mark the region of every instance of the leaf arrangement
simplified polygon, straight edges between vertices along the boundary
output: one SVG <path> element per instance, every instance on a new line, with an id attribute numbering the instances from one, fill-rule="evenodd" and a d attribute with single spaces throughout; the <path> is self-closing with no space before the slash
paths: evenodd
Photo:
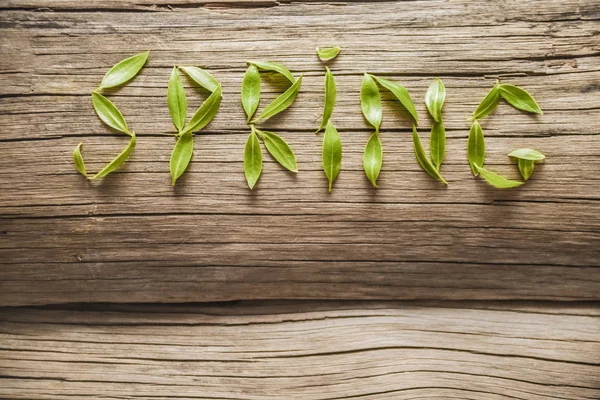
<path id="1" fill-rule="evenodd" d="M 248 67 L 243 77 L 241 91 L 241 100 L 251 131 L 246 143 L 244 153 L 244 171 L 247 183 L 250 189 L 254 188 L 262 172 L 262 154 L 259 141 L 260 136 L 267 150 L 276 161 L 285 168 L 294 173 L 298 171 L 295 155 L 289 145 L 276 133 L 260 130 L 255 127 L 256 123 L 263 122 L 280 113 L 292 105 L 298 95 L 302 81 L 302 74 L 298 79 L 294 78 L 290 71 L 282 65 L 278 63 L 263 61 L 247 61 Z M 284 92 L 268 104 L 258 116 L 253 119 L 260 102 L 261 84 L 260 71 L 275 73 L 284 77 L 289 81 L 290 85 Z"/>
<path id="2" fill-rule="evenodd" d="M 328 189 L 331 193 L 333 183 L 336 179 L 341 169 L 342 153 L 342 148 L 341 139 L 338 131 L 331 121 L 331 118 L 335 104 L 337 95 L 337 91 L 335 79 L 330 69 L 326 65 L 325 82 L 325 96 L 323 116 L 321 124 L 316 133 L 324 129 L 322 156 L 322 163 L 325 174 L 328 180 Z M 321 61 L 325 62 L 333 59 L 342 51 L 338 46 L 331 48 L 325 48 L 321 49 L 317 48 L 317 54 Z"/>
<path id="3" fill-rule="evenodd" d="M 483 131 L 479 121 L 494 112 L 502 98 L 516 109 L 530 113 L 539 114 L 543 113 L 536 101 L 528 92 L 518 86 L 502 83 L 498 81 L 481 102 L 473 113 L 473 120 L 469 134 L 467 148 L 467 156 L 472 172 L 476 176 L 480 176 L 493 186 L 502 189 L 521 186 L 525 182 L 510 180 L 484 168 L 484 164 L 486 156 Z M 522 148 L 509 153 L 510 157 L 517 159 L 519 170 L 524 180 L 528 180 L 533 171 L 535 161 L 541 161 L 546 157 L 534 149 Z"/>
<path id="4" fill-rule="evenodd" d="M 149 55 L 149 51 L 132 56 L 123 60 L 113 66 L 105 75 L 99 87 L 92 92 L 92 105 L 97 115 L 104 124 L 113 129 L 129 136 L 130 139 L 124 150 L 98 172 L 91 176 L 88 174 L 81 151 L 83 143 L 79 143 L 73 151 L 73 159 L 76 170 L 84 176 L 91 180 L 101 178 L 118 169 L 127 159 L 134 149 L 136 144 L 136 133 L 130 130 L 122 114 L 113 102 L 100 93 L 103 90 L 117 87 L 126 83 L 136 76 L 145 64 Z"/>
<path id="5" fill-rule="evenodd" d="M 212 75 L 200 68 L 193 66 L 173 67 L 168 83 L 167 96 L 168 107 L 174 125 L 178 132 L 176 135 L 177 141 L 170 158 L 170 170 L 173 187 L 177 180 L 186 170 L 192 157 L 194 145 L 193 133 L 202 129 L 214 119 L 220 106 L 222 95 L 222 89 L 220 84 Z M 187 113 L 187 99 L 182 81 L 179 75 L 178 70 L 183 72 L 198 86 L 207 90 L 211 93 L 202 105 L 196 111 L 188 123 L 186 125 Z"/>
<path id="6" fill-rule="evenodd" d="M 262 153 L 260 140 L 276 162 L 294 174 L 298 169 L 295 155 L 289 145 L 278 134 L 260 129 L 254 126 L 282 112 L 293 104 L 298 95 L 302 81 L 302 74 L 297 79 L 282 64 L 266 61 L 248 61 L 241 88 L 241 102 L 251 131 L 244 148 L 244 172 L 249 188 L 253 189 L 262 174 Z M 418 117 L 413 101 L 407 89 L 400 84 L 368 73 L 364 73 L 360 93 L 361 110 L 365 119 L 374 129 L 364 149 L 363 166 L 366 176 L 375 188 L 381 170 L 383 158 L 380 130 L 383 115 L 380 91 L 384 89 L 392 93 L 404 109 L 406 117 L 412 122 L 414 152 L 419 165 L 434 179 L 447 184 L 440 171 L 445 155 L 445 131 L 443 119 L 443 107 L 446 97 L 445 87 L 441 79 L 435 79 L 426 92 L 425 104 L 433 122 L 431 129 L 429 158 L 425 151 L 417 131 Z M 170 159 L 170 171 L 173 186 L 186 170 L 193 155 L 194 134 L 209 124 L 217 114 L 222 98 L 222 85 L 208 72 L 196 66 L 177 66 L 172 69 L 167 88 L 167 102 L 170 115 L 177 132 L 175 136 L 177 140 Z M 523 181 L 510 180 L 485 168 L 485 140 L 480 121 L 494 112 L 502 98 L 514 108 L 528 113 L 543 114 L 539 105 L 527 91 L 517 86 L 497 81 L 473 113 L 467 148 L 467 158 L 473 174 L 481 177 L 496 188 L 512 188 L 522 185 L 532 176 L 536 162 L 545 160 L 545 155 L 531 148 L 520 148 L 507 155 L 516 160 Z M 144 52 L 118 62 L 104 76 L 98 88 L 91 93 L 92 105 L 98 117 L 105 125 L 130 137 L 128 144 L 116 157 L 95 174 L 88 174 L 82 154 L 83 143 L 77 144 L 72 155 L 75 168 L 82 175 L 91 180 L 102 178 L 122 166 L 136 147 L 136 135 L 129 127 L 118 107 L 100 92 L 124 85 L 136 76 L 144 66 L 150 53 Z M 342 147 L 339 133 L 331 120 L 336 101 L 337 92 L 335 79 L 330 69 L 325 66 L 325 97 L 322 120 L 316 134 L 324 130 L 322 157 L 322 163 L 330 191 L 341 169 Z M 261 71 L 281 75 L 289 84 L 285 91 L 273 100 L 255 117 L 261 98 Z M 187 98 L 179 72 L 184 73 L 194 85 L 211 93 L 187 122 Z M 319 59 L 324 62 L 334 59 L 341 51 L 340 47 L 316 48 Z"/>

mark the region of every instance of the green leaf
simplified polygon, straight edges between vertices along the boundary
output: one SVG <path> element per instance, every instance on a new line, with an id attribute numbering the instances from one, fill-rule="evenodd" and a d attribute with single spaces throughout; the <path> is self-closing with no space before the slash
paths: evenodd
<path id="1" fill-rule="evenodd" d="M 292 86 L 291 86 L 282 94 L 276 98 L 269 104 L 265 108 L 260 114 L 260 115 L 253 120 L 252 123 L 262 120 L 266 120 L 283 111 L 292 105 L 296 98 L 299 92 L 301 86 L 302 80 L 302 74 Z"/>
<path id="2" fill-rule="evenodd" d="M 376 131 L 370 137 L 365 147 L 363 158 L 363 167 L 366 175 L 374 187 L 378 188 L 377 181 L 382 166 L 383 156 L 382 147 L 379 135 Z"/>
<path id="3" fill-rule="evenodd" d="M 432 177 L 438 180 L 447 185 L 447 181 L 442 177 L 434 165 L 430 162 L 425 153 L 424 149 L 422 145 L 415 125 L 413 125 L 413 142 L 415 155 L 418 162 L 421 166 L 425 172 L 426 172 Z"/>
<path id="4" fill-rule="evenodd" d="M 496 84 L 485 97 L 478 106 L 475 111 L 473 115 L 473 119 L 481 119 L 485 117 L 494 112 L 497 107 L 500 97 L 499 90 L 499 86 L 500 85 Z"/>
<path id="5" fill-rule="evenodd" d="M 340 53 L 341 49 L 340 47 L 335 47 L 321 48 L 317 47 L 316 50 L 317 54 L 321 61 L 328 61 L 333 59 Z"/>
<path id="6" fill-rule="evenodd" d="M 426 93 L 425 100 L 426 106 L 430 114 L 436 122 L 440 122 L 442 119 L 442 110 L 446 95 L 445 88 L 442 81 L 436 78 L 433 82 L 428 89 Z"/>
<path id="7" fill-rule="evenodd" d="M 211 74 L 204 70 L 198 67 L 192 66 L 182 66 L 178 68 L 181 70 L 192 79 L 195 83 L 211 92 L 216 91 L 220 84 Z"/>
<path id="8" fill-rule="evenodd" d="M 194 145 L 192 133 L 188 131 L 179 136 L 170 158 L 170 172 L 172 180 L 172 184 L 174 187 L 178 178 L 184 173 L 188 166 L 193 154 L 193 149 Z"/>
<path id="9" fill-rule="evenodd" d="M 251 191 L 260 177 L 262 169 L 262 154 L 259 141 L 254 129 L 253 129 L 246 143 L 244 153 L 244 172 L 249 187 Z"/>
<path id="10" fill-rule="evenodd" d="M 527 181 L 533 172 L 534 168 L 535 165 L 533 160 L 522 159 L 518 159 L 518 167 L 521 174 L 525 181 Z"/>
<path id="11" fill-rule="evenodd" d="M 445 156 L 445 144 L 446 140 L 445 133 L 445 129 L 444 125 L 442 121 L 438 122 L 434 122 L 432 126 L 430 140 L 430 149 L 431 161 L 438 171 L 439 171 Z"/>
<path id="12" fill-rule="evenodd" d="M 173 122 L 178 131 L 181 132 L 181 131 L 185 125 L 187 112 L 187 99 L 185 94 L 183 85 L 177 71 L 177 67 L 174 67 L 171 74 L 168 84 L 167 99 L 169 111 Z"/>
<path id="13" fill-rule="evenodd" d="M 322 161 L 324 170 L 329 182 L 328 189 L 331 193 L 333 183 L 336 179 L 339 173 L 341 168 L 342 152 L 342 148 L 340 136 L 334 125 L 329 121 L 328 121 L 323 139 L 323 144 Z"/>
<path id="14" fill-rule="evenodd" d="M 377 82 L 377 83 L 391 92 L 408 112 L 412 118 L 412 122 L 415 124 L 418 124 L 418 115 L 415 108 L 413 101 L 407 89 L 403 86 L 399 84 L 389 80 L 372 75 L 372 76 Z"/>
<path id="15" fill-rule="evenodd" d="M 73 159 L 75 167 L 78 172 L 85 177 L 87 177 L 87 174 L 85 164 L 83 158 L 81 154 L 81 148 L 83 144 L 84 143 L 79 143 L 76 147 L 73 152 Z"/>
<path id="16" fill-rule="evenodd" d="M 508 84 L 500 84 L 499 89 L 500 95 L 510 104 L 514 107 L 520 110 L 532 113 L 543 114 L 542 110 L 540 108 L 532 96 L 526 91 L 520 87 Z"/>
<path id="17" fill-rule="evenodd" d="M 102 95 L 96 92 L 92 92 L 92 103 L 95 111 L 98 116 L 105 124 L 114 129 L 130 135 L 126 122 L 123 116 L 116 106 L 108 99 Z"/>
<path id="18" fill-rule="evenodd" d="M 252 64 L 256 66 L 259 70 L 269 72 L 274 72 L 278 73 L 282 75 L 292 83 L 296 81 L 290 71 L 285 67 L 281 64 L 273 62 L 263 61 L 247 61 L 248 64 Z"/>
<path id="19" fill-rule="evenodd" d="M 326 67 L 325 82 L 325 96 L 324 109 L 323 116 L 321 124 L 319 128 L 316 132 L 317 133 L 326 127 L 331 117 L 335 104 L 336 100 L 337 90 L 334 76 L 328 67 Z"/>
<path id="20" fill-rule="evenodd" d="M 125 83 L 137 75 L 146 62 L 149 55 L 149 51 L 147 51 L 128 58 L 121 61 L 112 67 L 105 75 L 99 87 L 103 89 L 119 86 Z"/>
<path id="21" fill-rule="evenodd" d="M 214 119 L 220 106 L 222 96 L 221 95 L 221 87 L 220 84 L 217 88 L 207 99 L 195 113 L 188 124 L 184 128 L 180 135 L 182 135 L 187 132 L 194 132 L 199 130 L 206 126 Z"/>
<path id="22" fill-rule="evenodd" d="M 382 120 L 382 114 L 381 97 L 377 85 L 371 75 L 365 73 L 363 77 L 360 96 L 362 112 L 365 118 L 375 129 L 377 134 L 379 131 Z"/>
<path id="23" fill-rule="evenodd" d="M 487 170 L 481 167 L 477 164 L 475 164 L 474 167 L 483 178 L 491 185 L 499 189 L 510 188 L 521 186 L 525 182 L 516 181 L 507 179 L 497 174 Z"/>
<path id="24" fill-rule="evenodd" d="M 485 160 L 485 145 L 483 133 L 482 129 L 478 121 L 474 120 L 471 127 L 468 140 L 468 145 L 467 152 L 468 160 L 472 170 L 472 173 L 476 176 L 478 175 L 478 171 L 475 167 L 475 164 L 479 165 L 483 165 Z"/>
<path id="25" fill-rule="evenodd" d="M 298 170 L 294 153 L 288 144 L 278 135 L 274 133 L 265 131 L 261 131 L 253 127 L 254 132 L 260 135 L 264 143 L 266 148 L 276 161 L 291 172 L 297 172 Z"/>
<path id="26" fill-rule="evenodd" d="M 515 150 L 508 154 L 508 156 L 520 159 L 535 161 L 540 161 L 545 159 L 545 155 L 540 152 L 533 149 L 527 148 L 522 148 Z"/>
<path id="27" fill-rule="evenodd" d="M 255 65 L 251 64 L 248 67 L 242 81 L 241 94 L 241 100 L 243 108 L 247 116 L 247 123 L 254 114 L 260 102 L 261 88 L 261 81 L 259 71 Z"/>
<path id="28" fill-rule="evenodd" d="M 110 173 L 113 172 L 122 166 L 134 149 L 136 144 L 136 136 L 134 132 L 131 132 L 131 137 L 129 142 L 122 152 L 115 158 L 109 163 L 100 171 L 89 179 L 93 180 L 104 177 Z"/>

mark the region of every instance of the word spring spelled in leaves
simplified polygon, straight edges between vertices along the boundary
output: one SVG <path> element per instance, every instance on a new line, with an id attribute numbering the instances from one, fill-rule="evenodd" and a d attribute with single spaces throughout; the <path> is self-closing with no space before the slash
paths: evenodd
<path id="1" fill-rule="evenodd" d="M 297 160 L 291 147 L 280 135 L 258 128 L 260 124 L 290 107 L 300 92 L 303 76 L 295 77 L 283 64 L 267 61 L 248 61 L 241 88 L 241 102 L 250 131 L 243 153 L 243 168 L 248 187 L 252 190 L 260 178 L 263 166 L 261 143 L 275 161 L 292 173 L 298 173 Z M 389 91 L 404 109 L 412 127 L 412 137 L 416 161 L 427 174 L 444 185 L 449 184 L 440 172 L 445 157 L 446 141 L 443 112 L 447 92 L 441 79 L 435 79 L 426 92 L 424 102 L 432 120 L 429 143 L 429 155 L 425 150 L 417 129 L 419 121 L 412 97 L 407 89 L 401 84 L 370 73 L 364 73 L 360 90 L 360 103 L 363 117 L 374 130 L 364 147 L 363 168 L 369 181 L 375 188 L 383 163 L 383 151 L 380 129 L 383 118 L 381 90 Z M 210 123 L 216 116 L 221 104 L 222 86 L 210 73 L 196 66 L 174 66 L 167 84 L 167 105 L 175 130 L 176 142 L 171 154 L 170 169 L 172 186 L 184 174 L 192 158 L 194 147 L 194 135 Z M 518 148 L 507 155 L 516 162 L 523 181 L 510 180 L 485 168 L 486 153 L 484 136 L 480 121 L 493 113 L 502 99 L 515 108 L 528 113 L 543 114 L 532 95 L 520 87 L 498 81 L 474 110 L 467 146 L 467 160 L 474 176 L 479 176 L 492 186 L 502 189 L 521 186 L 531 177 L 536 162 L 545 160 L 545 155 L 534 149 Z M 128 136 L 129 140 L 122 152 L 95 174 L 88 173 L 82 154 L 83 143 L 78 143 L 73 152 L 73 159 L 76 170 L 90 180 L 99 179 L 117 170 L 129 157 L 136 145 L 136 136 L 115 104 L 102 94 L 104 90 L 124 85 L 139 73 L 149 57 L 149 51 L 121 60 L 105 74 L 98 88 L 91 92 L 92 105 L 97 115 L 105 125 Z M 332 121 L 337 94 L 335 77 L 330 68 L 325 65 L 324 84 L 324 104 L 321 122 L 315 133 L 324 132 L 322 146 L 322 165 L 330 193 L 342 167 L 342 144 L 340 135 Z M 256 116 L 261 98 L 261 73 L 279 74 L 289 85 Z M 199 88 L 210 93 L 188 121 L 187 117 L 188 103 L 180 73 L 184 74 Z M 317 55 L 324 64 L 338 57 L 341 51 L 340 47 L 317 48 Z"/>

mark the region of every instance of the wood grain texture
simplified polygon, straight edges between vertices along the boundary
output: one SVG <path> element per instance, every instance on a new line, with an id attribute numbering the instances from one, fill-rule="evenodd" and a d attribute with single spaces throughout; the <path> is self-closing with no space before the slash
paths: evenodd
<path id="1" fill-rule="evenodd" d="M 596 172 L 600 169 L 600 32 L 600 7 L 596 1 L 432 1 L 370 3 L 188 2 L 137 2 L 7 1 L 0 8 L 0 174 L 0 304 L 13 305 L 76 302 L 173 302 L 248 299 L 509 299 L 600 300 L 600 189 Z M 371 131 L 361 117 L 358 99 L 361 75 L 366 70 L 404 83 L 417 101 L 423 141 L 427 143 L 430 124 L 422 100 L 433 77 L 441 77 L 449 91 L 444 116 L 448 136 L 447 158 L 441 171 L 450 184 L 447 189 L 426 176 L 413 157 L 409 123 L 401 117 L 391 97 L 385 95 L 382 131 L 384 162 L 379 191 L 372 188 L 361 169 L 362 150 Z M 264 125 L 280 133 L 295 148 L 300 174 L 288 174 L 265 155 L 265 171 L 254 192 L 247 190 L 242 170 L 243 148 L 248 132 L 239 98 L 239 87 L 247 58 L 279 61 L 304 78 L 301 92 L 294 106 Z M 168 166 L 174 133 L 166 105 L 166 85 L 172 64 L 206 66 L 223 85 L 225 95 L 217 118 L 197 137 L 193 162 L 176 189 L 170 188 Z M 518 112 L 504 103 L 484 122 L 489 168 L 517 179 L 518 170 L 505 154 L 519 147 L 533 147 L 548 155 L 527 184 L 518 190 L 498 191 L 471 176 L 466 158 L 467 119 L 497 77 L 533 92 L 546 114 L 537 118 Z M 142 73 L 127 86 L 109 94 L 138 135 L 137 149 L 121 171 L 91 185 L 72 168 L 70 152 L 80 141 L 89 170 L 96 171 L 122 149 L 127 139 L 107 131 L 93 113 L 88 97 L 110 65 L 130 54 L 151 49 L 151 59 Z M 342 170 L 331 195 L 320 162 L 321 137 L 313 134 L 321 118 L 324 68 L 314 53 L 315 47 L 336 44 L 344 49 L 331 67 L 338 83 L 338 102 L 333 118 L 341 134 L 344 154 Z M 263 105 L 282 91 L 277 81 L 265 78 Z M 190 97 L 190 109 L 207 96 L 199 92 Z"/>
<path id="2" fill-rule="evenodd" d="M 232 305 L 174 306 L 93 306 L 65 309 L 4 308 L 0 310 L 0 396 L 4 399 L 61 399 L 84 398 L 121 399 L 320 399 L 415 399 L 428 398 L 494 400 L 597 399 L 600 395 L 600 317 L 598 304 L 504 304 L 463 302 L 429 303 L 278 303 L 270 302 Z"/>

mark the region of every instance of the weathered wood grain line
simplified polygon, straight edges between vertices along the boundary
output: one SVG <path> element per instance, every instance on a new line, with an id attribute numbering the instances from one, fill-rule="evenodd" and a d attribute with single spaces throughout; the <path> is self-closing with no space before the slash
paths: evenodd
<path id="1" fill-rule="evenodd" d="M 296 298 L 597 300 L 600 292 L 600 189 L 594 172 L 600 169 L 600 96 L 600 7 L 593 1 L 499 2 L 442 1 L 317 3 L 221 2 L 159 2 L 14 1 L 4 2 L 0 8 L 0 155 L 0 304 L 38 304 L 89 301 L 134 302 L 167 302 Z M 384 164 L 379 191 L 371 188 L 361 169 L 362 150 L 370 132 L 361 115 L 357 93 L 364 70 L 404 82 L 414 96 L 422 121 L 420 131 L 426 143 L 430 124 L 421 100 L 432 78 L 442 77 L 449 91 L 444 117 L 448 132 L 448 154 L 442 172 L 451 184 L 445 189 L 422 172 L 414 159 L 408 124 L 390 97 L 384 96 Z M 239 101 L 239 86 L 247 58 L 281 60 L 297 75 L 306 75 L 296 105 L 264 125 L 281 133 L 297 152 L 300 174 L 287 174 L 266 155 L 264 175 L 253 193 L 246 189 L 240 157 L 248 132 Z M 218 117 L 197 137 L 193 163 L 175 190 L 169 186 L 168 159 L 174 142 L 165 100 L 167 76 L 173 64 L 197 64 L 208 68 L 224 85 L 224 99 Z M 524 86 L 533 93 L 546 113 L 541 118 L 524 115 L 504 104 L 484 122 L 489 168 L 518 179 L 518 171 L 505 154 L 518 147 L 536 147 L 549 157 L 522 189 L 502 192 L 470 176 L 465 153 L 470 114 L 497 78 Z M 80 140 L 90 170 L 97 170 L 123 147 L 127 138 L 108 132 L 93 114 L 88 96 L 108 67 L 123 57 L 147 48 L 153 51 L 148 65 L 132 83 L 109 94 L 139 136 L 137 149 L 121 171 L 94 185 L 75 174 L 69 155 Z M 323 98 L 323 67 L 314 54 L 315 45 L 340 44 L 344 50 L 331 67 L 337 77 L 339 100 L 333 117 L 344 142 L 343 170 L 330 195 L 320 163 L 321 136 L 312 135 L 319 122 Z M 282 90 L 277 81 L 265 78 L 263 105 Z M 207 96 L 188 87 L 191 108 Z"/>
<path id="2" fill-rule="evenodd" d="M 311 303 L 241 303 L 237 305 L 91 306 L 60 309 L 0 308 L 0 397 L 7 399 L 125 398 L 132 399 L 321 399 L 409 399 L 433 397 L 471 399 L 592 399 L 600 396 L 600 366 L 597 355 L 600 351 L 600 317 L 597 303 L 567 305 L 554 303 L 519 304 L 453 303 Z"/>

